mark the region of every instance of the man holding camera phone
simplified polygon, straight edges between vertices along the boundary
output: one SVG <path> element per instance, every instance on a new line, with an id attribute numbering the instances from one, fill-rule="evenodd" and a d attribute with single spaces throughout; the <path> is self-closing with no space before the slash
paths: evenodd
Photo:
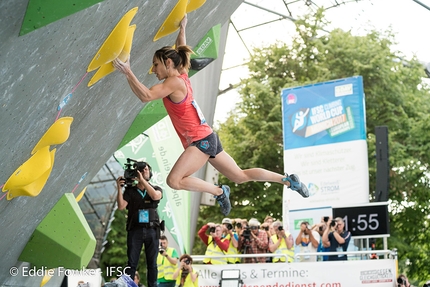
<path id="1" fill-rule="evenodd" d="M 295 241 L 296 245 L 300 247 L 300 253 L 316 253 L 320 240 L 320 236 L 318 232 L 314 230 L 310 229 L 309 222 L 305 221 L 301 223 L 299 233 Z M 300 262 L 317 262 L 317 255 L 305 255 L 300 257 Z"/>
<path id="2" fill-rule="evenodd" d="M 157 287 L 157 277 L 158 273 L 156 260 L 159 249 L 160 221 L 157 210 L 158 204 L 162 197 L 162 190 L 160 187 L 151 185 L 149 181 L 152 175 L 151 167 L 145 162 L 135 162 L 135 169 L 131 174 L 136 177 L 129 176 L 131 170 L 126 170 L 125 174 L 117 179 L 117 203 L 119 211 L 127 208 L 128 212 L 127 221 L 127 245 L 128 267 L 124 271 L 133 279 L 138 265 L 143 244 L 144 246 L 147 265 L 147 281 L 148 287 Z M 124 195 L 121 191 L 125 185 Z"/>
<path id="3" fill-rule="evenodd" d="M 168 238 L 164 235 L 160 235 L 160 242 L 159 253 L 157 259 L 158 277 L 157 282 L 159 287 L 175 287 L 176 280 L 173 278 L 173 274 L 177 265 L 179 257 L 175 248 L 168 247 Z"/>
<path id="4" fill-rule="evenodd" d="M 335 218 L 335 219 L 327 221 L 327 227 L 323 234 L 323 238 L 322 239 L 324 247 L 329 247 L 331 252 L 338 252 L 347 251 L 348 245 L 351 238 L 351 233 L 344 230 L 345 226 L 343 219 L 339 217 Z M 341 254 L 337 255 L 328 255 L 328 261 L 348 260 L 347 255 Z"/>
<path id="5" fill-rule="evenodd" d="M 223 226 L 219 224 L 207 223 L 198 231 L 198 235 L 203 242 L 208 246 L 205 253 L 206 256 L 214 256 L 203 259 L 203 264 L 227 264 L 227 258 L 224 257 L 225 252 L 227 252 L 230 244 L 230 240 L 223 236 Z M 209 235 L 205 234 L 209 229 Z"/>

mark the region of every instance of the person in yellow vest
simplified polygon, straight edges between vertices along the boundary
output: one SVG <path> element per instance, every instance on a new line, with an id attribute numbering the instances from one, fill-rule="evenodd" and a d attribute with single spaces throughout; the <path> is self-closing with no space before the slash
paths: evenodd
<path id="1" fill-rule="evenodd" d="M 230 241 L 228 249 L 226 253 L 225 254 L 231 255 L 235 254 L 239 254 L 238 250 L 239 240 L 238 234 L 236 233 L 231 219 L 229 218 L 225 218 L 222 220 L 222 224 L 224 228 L 224 232 L 223 233 L 225 238 L 226 238 Z M 228 264 L 233 264 L 240 263 L 240 258 L 236 257 L 227 257 L 226 259 Z"/>
<path id="2" fill-rule="evenodd" d="M 284 230 L 283 225 L 281 221 L 276 221 L 272 223 L 275 234 L 270 237 L 269 244 L 269 248 L 270 252 L 278 254 L 283 254 L 288 256 L 288 262 L 294 262 L 294 239 L 291 233 Z M 272 258 L 272 262 L 286 262 L 286 256 L 277 256 Z"/>
<path id="3" fill-rule="evenodd" d="M 223 256 L 228 250 L 230 244 L 230 240 L 225 237 L 223 239 L 223 228 L 220 224 L 208 223 L 198 231 L 198 235 L 207 247 L 205 255 L 210 257 L 208 257 L 203 260 L 203 264 L 227 264 L 227 258 Z M 208 229 L 209 231 L 209 235 L 205 234 Z"/>
<path id="4" fill-rule="evenodd" d="M 158 287 L 175 287 L 176 280 L 173 278 L 173 274 L 177 265 L 178 261 L 178 255 L 176 249 L 168 247 L 168 238 L 164 235 L 160 235 L 160 244 L 159 253 L 157 259 L 158 277 L 157 279 Z"/>
<path id="5" fill-rule="evenodd" d="M 172 278 L 176 279 L 176 286 L 181 287 L 199 287 L 198 280 L 198 276 L 197 272 L 193 271 L 192 265 L 193 261 L 190 255 L 186 254 L 184 254 L 179 258 L 180 264 L 179 262 L 179 266 L 175 271 Z"/>

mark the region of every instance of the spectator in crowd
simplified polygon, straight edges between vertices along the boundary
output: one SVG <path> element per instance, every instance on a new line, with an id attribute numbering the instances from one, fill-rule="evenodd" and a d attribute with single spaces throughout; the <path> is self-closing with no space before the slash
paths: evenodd
<path id="1" fill-rule="evenodd" d="M 328 252 L 330 251 L 330 247 L 324 247 L 323 244 L 322 237 L 326 228 L 327 228 L 327 224 L 322 217 L 320 223 L 318 223 L 312 227 L 312 230 L 317 231 L 320 236 L 319 244 L 317 250 L 317 252 Z M 326 255 L 319 255 L 317 259 L 319 261 L 328 261 L 328 256 Z"/>
<path id="2" fill-rule="evenodd" d="M 272 216 L 268 215 L 265 217 L 265 218 L 263 223 L 267 223 L 269 226 L 274 222 L 274 218 Z"/>
<path id="3" fill-rule="evenodd" d="M 275 230 L 273 226 L 273 222 L 271 225 L 270 223 L 269 230 L 269 238 L 274 235 L 276 234 Z"/>
<path id="4" fill-rule="evenodd" d="M 397 286 L 400 287 L 411 287 L 411 286 L 406 275 L 402 274 L 397 278 Z"/>
<path id="5" fill-rule="evenodd" d="M 248 220 L 246 219 L 242 219 L 241 221 L 243 229 L 244 228 L 245 228 L 249 226 Z"/>
<path id="6" fill-rule="evenodd" d="M 138 271 L 135 272 L 134 280 L 133 280 L 135 284 L 139 287 L 144 287 L 144 285 L 140 283 L 140 276 Z"/>
<path id="7" fill-rule="evenodd" d="M 179 262 L 179 266 L 174 273 L 172 277 L 176 279 L 176 286 L 181 287 L 197 287 L 199 286 L 198 281 L 198 276 L 197 272 L 194 271 L 192 265 L 193 261 L 191 257 L 187 254 L 183 254 L 179 259 L 180 263 Z"/>
<path id="8" fill-rule="evenodd" d="M 227 264 L 227 260 L 223 255 L 227 252 L 230 244 L 230 240 L 225 237 L 223 239 L 223 229 L 222 225 L 218 224 L 211 223 L 207 223 L 198 231 L 198 235 L 207 247 L 205 254 L 207 256 L 212 256 L 204 259 L 203 262 L 205 264 Z M 205 234 L 208 229 L 209 231 L 209 235 Z"/>
<path id="9" fill-rule="evenodd" d="M 233 222 L 234 228 L 236 233 L 239 234 L 242 227 L 242 219 L 238 218 L 234 219 Z"/>
<path id="10" fill-rule="evenodd" d="M 222 224 L 224 227 L 225 238 L 226 238 L 230 241 L 229 246 L 227 251 L 226 254 L 231 255 L 235 254 L 239 254 L 238 249 L 237 249 L 239 245 L 239 238 L 234 228 L 233 223 L 230 218 L 225 218 L 222 220 Z M 233 264 L 240 263 L 240 258 L 236 257 L 226 257 L 228 265 L 229 264 Z"/>
<path id="11" fill-rule="evenodd" d="M 260 223 L 257 219 L 253 218 L 249 220 L 249 228 L 242 228 L 239 241 L 239 250 L 244 254 L 263 254 L 267 252 L 268 246 L 268 240 L 267 233 L 259 229 Z M 266 257 L 253 257 L 251 258 L 244 258 L 244 263 L 266 263 Z"/>
<path id="12" fill-rule="evenodd" d="M 173 278 L 173 274 L 177 265 L 179 256 L 178 255 L 176 249 L 168 246 L 168 238 L 164 235 L 160 235 L 160 242 L 159 253 L 157 257 L 158 279 L 157 278 L 158 287 L 175 287 L 176 280 Z"/>
<path id="13" fill-rule="evenodd" d="M 320 240 L 320 234 L 316 231 L 311 229 L 308 222 L 305 221 L 301 223 L 299 233 L 295 241 L 296 245 L 299 246 L 299 253 L 316 253 Z M 303 255 L 305 256 L 300 256 L 299 261 L 302 262 L 317 262 L 317 255 Z"/>
<path id="14" fill-rule="evenodd" d="M 261 230 L 265 231 L 267 235 L 267 238 L 270 238 L 273 234 L 272 235 L 273 229 L 272 225 L 273 223 L 273 218 L 270 216 L 266 216 L 266 217 L 263 223 L 260 227 L 261 227 Z M 266 260 L 267 264 L 268 263 L 272 262 L 272 257 L 267 257 Z M 266 253 L 270 253 L 269 246 L 266 252 Z"/>
<path id="15" fill-rule="evenodd" d="M 272 223 L 265 222 L 260 226 L 262 230 L 264 230 L 267 234 L 269 238 L 271 235 L 270 231 L 270 227 Z"/>
<path id="16" fill-rule="evenodd" d="M 323 243 L 324 247 L 329 247 L 331 252 L 338 252 L 347 251 L 348 245 L 351 238 L 351 233 L 344 230 L 345 226 L 343 219 L 339 217 L 335 218 L 335 219 L 327 221 L 327 227 L 323 235 Z M 348 260 L 347 255 L 343 254 L 337 255 L 328 255 L 328 261 Z"/>
<path id="17" fill-rule="evenodd" d="M 275 232 L 271 237 L 269 241 L 269 248 L 270 252 L 277 254 L 283 254 L 283 256 L 272 257 L 272 262 L 286 262 L 286 254 L 288 262 L 294 262 L 294 239 L 291 233 L 285 230 L 281 221 L 275 221 L 273 224 L 273 228 Z"/>

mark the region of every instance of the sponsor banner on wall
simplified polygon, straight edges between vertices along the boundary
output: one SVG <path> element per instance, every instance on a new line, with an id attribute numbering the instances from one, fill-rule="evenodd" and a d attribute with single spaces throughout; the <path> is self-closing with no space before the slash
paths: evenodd
<path id="1" fill-rule="evenodd" d="M 396 279 L 396 274 L 395 261 L 390 259 L 383 259 L 379 260 L 347 261 L 306 262 L 308 263 L 279 263 L 257 264 L 239 264 L 217 265 L 193 265 L 194 270 L 199 273 L 198 282 L 200 287 L 216 287 L 220 286 L 221 272 L 228 270 L 228 274 L 233 274 L 232 270 L 239 270 L 240 278 L 243 282 L 243 287 L 259 286 L 270 287 L 347 287 L 355 286 L 384 287 L 392 287 Z M 225 286 L 241 286 L 239 285 L 228 284 L 232 279 L 228 281 L 223 281 Z"/>
<path id="2" fill-rule="evenodd" d="M 284 164 L 286 173 L 296 173 L 309 189 L 310 197 L 305 199 L 293 191 L 284 201 L 290 209 L 297 209 L 326 206 L 346 206 L 350 204 L 367 203 L 369 191 L 368 184 L 368 161 L 365 122 L 365 110 L 362 77 L 354 77 L 345 79 L 294 88 L 284 89 L 282 93 L 284 152 Z"/>

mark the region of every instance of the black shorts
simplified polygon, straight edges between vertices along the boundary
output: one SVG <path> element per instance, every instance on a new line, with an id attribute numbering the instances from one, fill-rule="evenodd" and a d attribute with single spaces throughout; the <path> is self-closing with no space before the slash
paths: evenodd
<path id="1" fill-rule="evenodd" d="M 204 153 L 210 155 L 210 158 L 215 158 L 216 155 L 223 151 L 222 145 L 218 136 L 216 133 L 211 133 L 210 135 L 200 140 L 194 142 L 190 144 L 190 146 L 194 146 Z"/>

